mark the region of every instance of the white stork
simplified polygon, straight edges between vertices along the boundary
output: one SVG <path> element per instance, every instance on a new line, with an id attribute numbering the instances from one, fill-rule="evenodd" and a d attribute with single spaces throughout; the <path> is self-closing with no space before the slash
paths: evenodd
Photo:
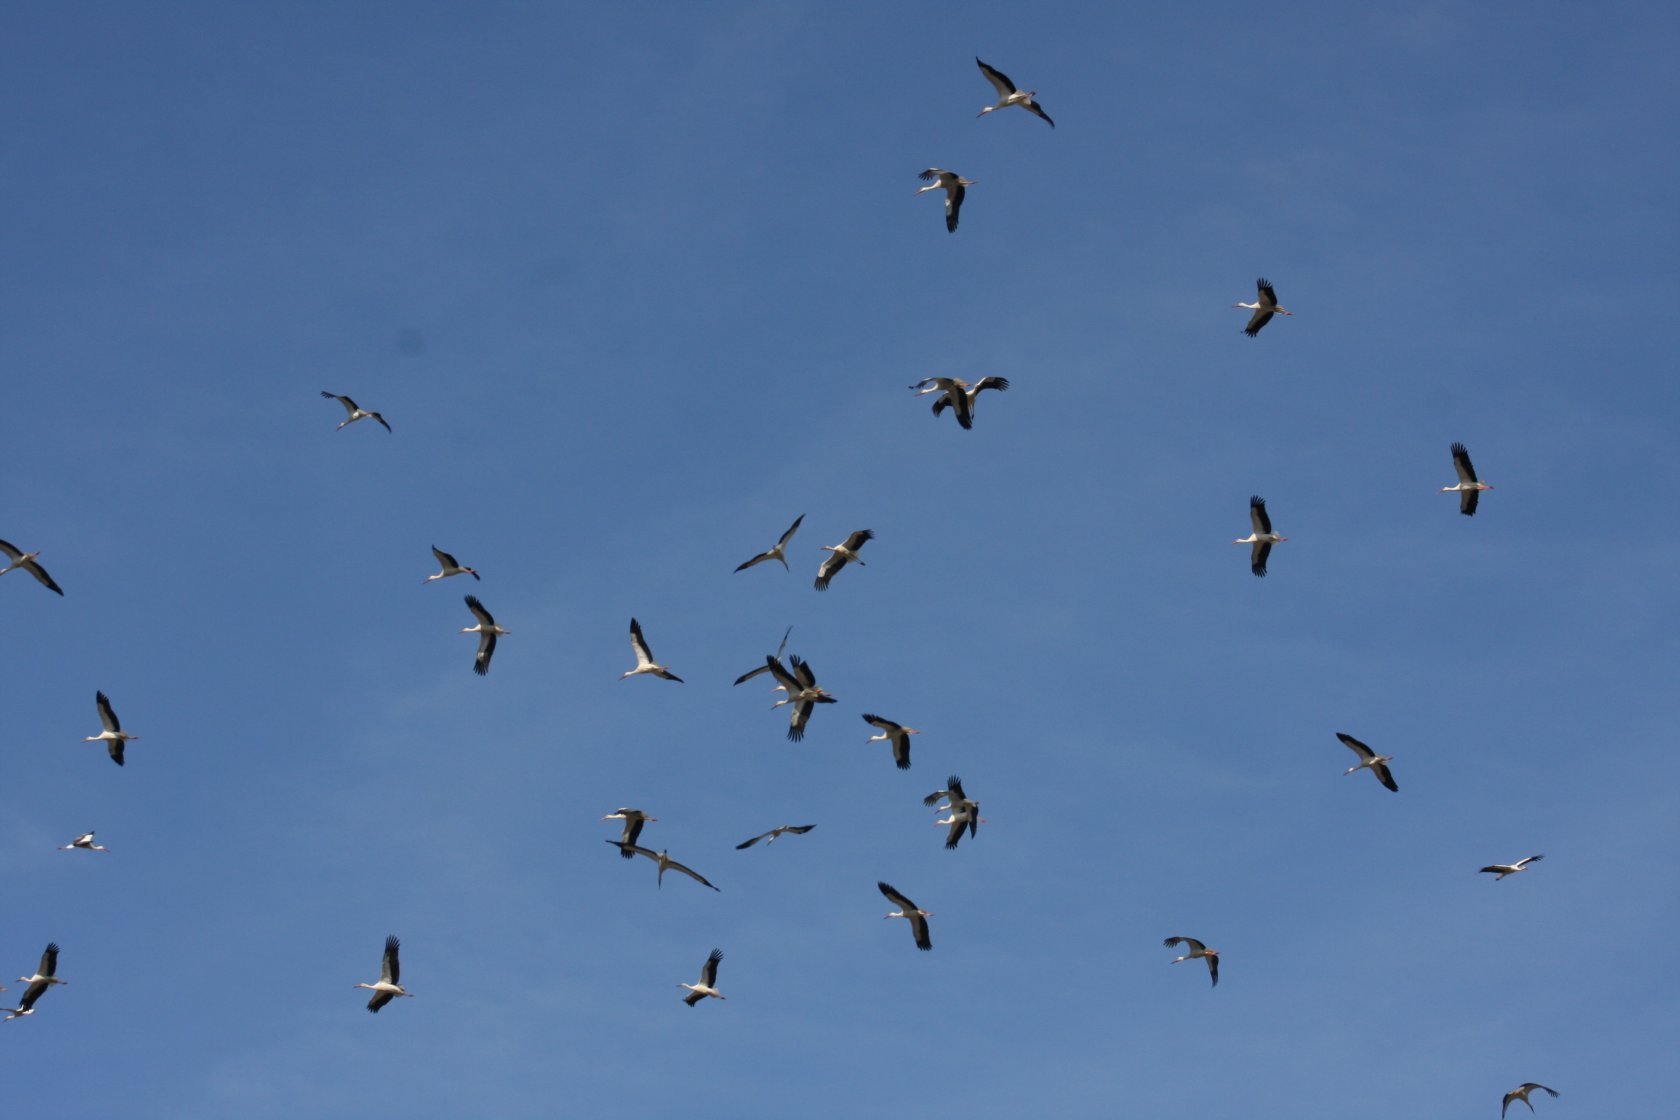
<path id="1" fill-rule="evenodd" d="M 862 718 L 881 732 L 870 737 L 866 742 L 891 741 L 894 761 L 900 770 L 910 769 L 910 735 L 921 734 L 919 730 L 907 727 L 874 714 L 864 714 Z"/>
<path id="2" fill-rule="evenodd" d="M 103 728 L 99 735 L 84 737 L 83 742 L 106 742 L 111 759 L 119 766 L 124 766 L 124 753 L 126 742 L 138 740 L 140 736 L 129 734 L 121 729 L 121 725 L 105 694 L 101 691 L 96 691 L 96 703 Z"/>
<path id="3" fill-rule="evenodd" d="M 1267 573 L 1267 562 L 1272 545 L 1289 539 L 1274 532 L 1264 499 L 1258 496 L 1251 496 L 1250 509 L 1252 532 L 1248 537 L 1236 539 L 1232 543 L 1251 544 L 1251 573 L 1258 577 L 1265 577 Z"/>
<path id="4" fill-rule="evenodd" d="M 642 855 L 654 861 L 658 866 L 657 885 L 662 888 L 662 878 L 666 870 L 674 870 L 686 875 L 703 885 L 717 891 L 721 890 L 694 870 L 670 858 L 666 849 L 656 853 L 648 849 L 620 841 L 607 841 L 624 851 Z"/>
<path id="5" fill-rule="evenodd" d="M 756 844 L 760 841 L 768 839 L 769 843 L 773 844 L 777 838 L 785 834 L 804 834 L 817 827 L 813 824 L 800 826 L 782 825 L 736 845 L 736 850 L 743 850 Z"/>
<path id="6" fill-rule="evenodd" d="M 0 540 L 0 553 L 4 554 L 8 561 L 7 565 L 0 569 L 0 576 L 14 570 L 27 571 L 40 583 L 62 597 L 64 593 L 43 567 L 38 564 L 37 559 L 39 552 L 25 552 L 4 540 Z"/>
<path id="7" fill-rule="evenodd" d="M 958 775 L 950 775 L 947 788 L 933 792 L 923 799 L 924 806 L 936 807 L 936 812 L 950 811 L 951 817 L 935 821 L 936 826 L 950 826 L 945 844 L 947 850 L 956 850 L 965 831 L 972 837 L 977 835 L 978 825 L 985 820 L 979 815 L 980 803 L 967 797 Z M 948 799 L 948 804 L 938 805 L 940 799 Z"/>
<path id="8" fill-rule="evenodd" d="M 396 936 L 386 936 L 382 959 L 380 980 L 374 984 L 358 983 L 354 987 L 374 992 L 367 1005 L 367 1011 L 377 1013 L 396 996 L 414 997 L 400 985 L 400 962 L 399 958 L 400 942 Z"/>
<path id="9" fill-rule="evenodd" d="M 1517 861 L 1511 864 L 1487 866 L 1479 869 L 1479 873 L 1497 873 L 1496 882 L 1510 875 L 1514 875 L 1529 869 L 1530 865 L 1544 859 L 1544 854 L 1536 854 Z"/>
<path id="10" fill-rule="evenodd" d="M 34 1014 L 34 1004 L 51 986 L 68 983 L 56 976 L 59 947 L 55 941 L 46 947 L 37 970 L 33 976 L 17 978 L 28 985 L 17 1007 L 3 1009 L 9 1012 L 6 1021 Z"/>
<path id="11" fill-rule="evenodd" d="M 1474 516 L 1478 505 L 1480 492 L 1495 488 L 1479 480 L 1466 448 L 1462 443 L 1455 442 L 1450 446 L 1455 470 L 1459 480 L 1456 485 L 1441 488 L 1441 492 L 1458 492 L 1460 496 L 1460 511 L 1463 516 Z"/>
<path id="12" fill-rule="evenodd" d="M 953 408 L 960 427 L 966 430 L 972 429 L 974 411 L 977 395 L 987 389 L 1002 391 L 1007 390 L 1010 384 L 1007 378 L 995 376 L 987 376 L 972 384 L 961 379 L 948 377 L 928 377 L 909 387 L 921 397 L 935 392 L 941 394 L 932 406 L 932 412 L 937 417 L 948 407 Z"/>
<path id="13" fill-rule="evenodd" d="M 957 229 L 959 214 L 966 192 L 966 186 L 976 185 L 977 181 L 965 179 L 956 173 L 937 168 L 927 168 L 918 177 L 930 184 L 915 192 L 919 195 L 935 189 L 942 189 L 946 191 L 945 209 L 947 230 L 954 233 Z"/>
<path id="14" fill-rule="evenodd" d="M 976 57 L 975 61 L 983 74 L 996 90 L 1000 99 L 996 104 L 982 109 L 978 116 L 982 117 L 990 113 L 1015 105 L 1021 106 L 1048 123 L 1054 129 L 1055 123 L 1035 101 L 1036 91 L 1020 92 L 1007 76 L 988 65 Z"/>
<path id="15" fill-rule="evenodd" d="M 771 672 L 771 666 L 766 663 L 739 676 L 734 682 L 736 686 L 759 675 Z M 785 632 L 777 652 L 771 659 L 779 665 L 782 654 L 785 650 L 788 638 L 791 633 L 791 624 Z"/>
<path id="16" fill-rule="evenodd" d="M 648 674 L 679 683 L 684 683 L 680 677 L 671 672 L 665 667 L 654 662 L 652 654 L 637 620 L 632 616 L 629 630 L 632 647 L 638 663 L 635 668 L 622 674 L 620 680 L 639 675 Z"/>
<path id="17" fill-rule="evenodd" d="M 1274 289 L 1268 280 L 1261 278 L 1257 281 L 1258 299 L 1253 303 L 1236 302 L 1231 306 L 1251 310 L 1255 312 L 1242 332 L 1254 338 L 1276 313 L 1291 317 L 1293 313 L 1278 305 Z"/>
<path id="18" fill-rule="evenodd" d="M 1190 950 L 1186 955 L 1175 958 L 1171 963 L 1179 963 L 1187 960 L 1204 959 L 1209 970 L 1212 986 L 1218 986 L 1218 951 L 1208 949 L 1201 941 L 1189 937 L 1175 936 L 1164 939 L 1164 947 L 1172 948 L 1182 944 L 1187 946 Z"/>
<path id="19" fill-rule="evenodd" d="M 678 986 L 689 990 L 691 994 L 683 998 L 683 1002 L 692 1008 L 703 999 L 707 997 L 726 999 L 716 987 L 717 968 L 723 957 L 721 949 L 714 949 L 709 955 L 703 967 L 698 984 L 679 983 Z"/>
<path id="20" fill-rule="evenodd" d="M 786 698 L 773 704 L 772 709 L 791 704 L 793 709 L 787 736 L 791 741 L 801 741 L 816 703 L 836 703 L 835 698 L 816 684 L 813 671 L 807 662 L 795 655 L 791 660 L 793 672 L 784 669 L 776 658 L 767 656 L 767 668 L 779 682 L 778 688 L 786 692 Z"/>
<path id="21" fill-rule="evenodd" d="M 621 820 L 625 821 L 620 840 L 622 858 L 629 860 L 634 858 L 634 848 L 646 823 L 659 820 L 638 809 L 623 807 L 610 814 L 602 816 L 601 820 Z"/>
<path id="22" fill-rule="evenodd" d="M 852 532 L 843 542 L 834 546 L 820 546 L 832 554 L 821 563 L 814 585 L 817 590 L 826 591 L 832 578 L 849 562 L 865 565 L 857 554 L 863 544 L 875 537 L 872 530 L 865 529 Z"/>
<path id="23" fill-rule="evenodd" d="M 1502 1120 L 1510 1103 L 1514 1100 L 1520 1100 L 1529 1107 L 1531 1113 L 1535 1111 L 1529 1098 L 1529 1094 L 1536 1089 L 1542 1090 L 1554 1098 L 1561 1096 L 1558 1092 L 1541 1084 L 1529 1082 L 1523 1084 L 1505 1095 L 1502 1102 Z"/>
<path id="24" fill-rule="evenodd" d="M 359 420 L 371 418 L 375 420 L 390 433 L 391 427 L 380 413 L 365 410 L 357 406 L 351 398 L 326 391 L 321 391 L 321 397 L 337 400 L 344 408 L 347 414 L 347 419 L 339 423 L 336 430 L 340 430 L 344 427 Z"/>
<path id="25" fill-rule="evenodd" d="M 737 573 L 767 560 L 776 560 L 782 562 L 785 569 L 790 570 L 785 555 L 785 548 L 801 525 L 804 514 L 801 514 L 783 534 L 775 546 L 739 565 L 733 570 Z"/>
<path id="26" fill-rule="evenodd" d="M 440 550 L 434 544 L 430 549 L 441 566 L 440 572 L 424 578 L 423 584 L 461 574 L 471 574 L 476 581 L 481 579 L 475 569 L 460 565 L 453 556 Z"/>
<path id="27" fill-rule="evenodd" d="M 883 918 L 907 918 L 910 922 L 913 935 L 918 949 L 927 951 L 932 949 L 927 920 L 933 913 L 920 909 L 917 905 L 884 881 L 878 881 L 878 887 L 882 894 L 892 902 L 899 906 L 900 910 L 886 914 Z"/>
<path id="28" fill-rule="evenodd" d="M 478 621 L 474 626 L 463 628 L 460 633 L 477 633 L 480 637 L 478 649 L 475 656 L 474 672 L 481 676 L 486 675 L 499 637 L 511 633 L 496 624 L 493 618 L 476 597 L 470 594 L 465 596 L 464 601 Z"/>
<path id="29" fill-rule="evenodd" d="M 1364 743 L 1347 734 L 1338 732 L 1336 736 L 1342 743 L 1354 751 L 1361 759 L 1359 764 L 1344 771 L 1344 777 L 1363 769 L 1369 769 L 1377 778 L 1381 784 L 1391 791 L 1398 792 L 1398 787 L 1386 763 L 1392 760 L 1394 756 L 1384 756 L 1378 755 Z"/>
<path id="30" fill-rule="evenodd" d="M 94 843 L 95 831 L 90 831 L 77 837 L 68 845 L 58 847 L 60 851 L 76 849 L 81 849 L 99 852 L 108 852 L 109 849 L 105 846 Z"/>

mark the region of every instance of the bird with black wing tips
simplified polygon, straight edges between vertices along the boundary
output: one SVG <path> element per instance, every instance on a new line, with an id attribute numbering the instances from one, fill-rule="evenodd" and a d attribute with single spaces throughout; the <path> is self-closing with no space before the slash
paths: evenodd
<path id="1" fill-rule="evenodd" d="M 1165 938 L 1163 945 L 1171 949 L 1183 943 L 1190 951 L 1185 955 L 1175 958 L 1171 963 L 1179 963 L 1187 960 L 1204 959 L 1210 972 L 1211 986 L 1217 986 L 1219 980 L 1218 971 L 1218 951 L 1208 949 L 1205 944 L 1194 938 L 1179 936 Z"/>
<path id="2" fill-rule="evenodd" d="M 947 231 L 952 233 L 956 231 L 961 207 L 965 198 L 967 186 L 976 185 L 977 181 L 964 178 L 953 172 L 937 168 L 929 168 L 920 173 L 919 178 L 930 184 L 916 191 L 917 195 L 942 188 L 946 193 L 945 207 Z"/>
<path id="3" fill-rule="evenodd" d="M 354 987 L 374 992 L 367 1005 L 369 1013 L 376 1013 L 398 996 L 413 997 L 413 993 L 406 991 L 400 984 L 400 940 L 394 936 L 386 936 L 382 958 L 380 980 L 374 984 L 358 983 Z"/>

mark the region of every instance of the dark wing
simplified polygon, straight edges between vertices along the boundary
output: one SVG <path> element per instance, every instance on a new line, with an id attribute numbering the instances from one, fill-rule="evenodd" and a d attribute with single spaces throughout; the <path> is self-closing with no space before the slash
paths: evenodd
<path id="1" fill-rule="evenodd" d="M 901 729 L 901 725 L 877 715 L 866 713 L 861 716 L 866 722 L 891 735 L 896 733 Z"/>
<path id="2" fill-rule="evenodd" d="M 63 596 L 63 591 L 40 564 L 36 560 L 31 560 L 25 565 L 25 569 L 29 571 L 40 583 L 49 589 Z"/>
<path id="3" fill-rule="evenodd" d="M 107 731 L 117 732 L 121 731 L 121 725 L 106 695 L 101 691 L 96 691 L 96 703 L 102 724 Z"/>
<path id="4" fill-rule="evenodd" d="M 991 389 L 1002 391 L 1009 389 L 1010 383 L 1007 378 L 996 376 L 988 376 L 980 379 L 972 389 L 971 395 L 975 395 L 984 390 Z"/>
<path id="5" fill-rule="evenodd" d="M 946 172 L 942 169 L 936 168 L 929 168 L 918 174 L 918 178 L 922 181 L 933 181 L 937 179 Z"/>
<path id="6" fill-rule="evenodd" d="M 368 1003 L 367 1010 L 372 1013 L 376 1013 L 394 998 L 394 994 L 386 991 L 376 991 Z"/>
<path id="7" fill-rule="evenodd" d="M 25 1012 L 31 1010 L 38 999 L 51 986 L 44 982 L 36 982 L 27 988 L 19 1004 L 18 1011 Z"/>
<path id="8" fill-rule="evenodd" d="M 953 807 L 953 820 L 950 826 L 945 846 L 947 850 L 953 850 L 957 848 L 967 826 L 970 818 L 956 811 L 956 807 Z"/>
<path id="9" fill-rule="evenodd" d="M 1211 986 L 1216 987 L 1219 979 L 1218 970 L 1218 957 L 1214 955 L 1203 957 L 1206 961 L 1210 972 Z"/>
<path id="10" fill-rule="evenodd" d="M 1480 490 L 1471 489 L 1460 492 L 1460 511 L 1463 516 L 1474 516 L 1479 503 Z"/>
<path id="11" fill-rule="evenodd" d="M 1391 773 L 1386 764 L 1378 763 L 1371 767 L 1381 784 L 1393 792 L 1398 792 L 1398 787 Z"/>
<path id="12" fill-rule="evenodd" d="M 801 686 L 807 688 L 814 687 L 816 683 L 813 670 L 807 661 L 796 656 L 791 659 L 794 669 L 794 674 Z"/>
<path id="13" fill-rule="evenodd" d="M 1249 337 L 1256 337 L 1261 330 L 1273 317 L 1273 312 L 1262 308 L 1254 311 L 1249 322 L 1242 332 Z"/>
<path id="14" fill-rule="evenodd" d="M 630 622 L 630 637 L 639 661 L 652 664 L 653 657 L 637 620 L 633 617 Z"/>
<path id="15" fill-rule="evenodd" d="M 943 798 L 946 797 L 949 791 L 945 790 L 938 790 L 924 797 L 923 802 L 924 806 L 933 807 Z"/>
<path id="16" fill-rule="evenodd" d="M 41 958 L 38 970 L 39 975 L 45 977 L 55 977 L 59 951 L 59 946 L 54 942 L 48 944 Z"/>
<path id="17" fill-rule="evenodd" d="M 771 553 L 767 551 L 757 555 L 749 560 L 738 565 L 734 571 L 739 572 L 771 558 Z"/>
<path id="18" fill-rule="evenodd" d="M 715 987 L 719 962 L 724 958 L 721 949 L 714 949 L 709 955 L 703 967 L 701 976 L 702 984 L 707 987 Z"/>
<path id="19" fill-rule="evenodd" d="M 697 1005 L 699 1001 L 706 997 L 702 992 L 691 992 L 683 998 L 683 1002 L 690 1007 Z"/>
<path id="20" fill-rule="evenodd" d="M 849 535 L 843 544 L 847 549 L 855 552 L 866 542 L 874 539 L 875 535 L 872 530 L 865 529 L 856 531 Z"/>
<path id="21" fill-rule="evenodd" d="M 1163 942 L 1164 946 L 1170 948 L 1176 947 L 1181 944 L 1188 946 L 1193 952 L 1204 952 L 1206 948 L 1205 944 L 1193 938 L 1178 936 L 1166 938 Z"/>
<path id="22" fill-rule="evenodd" d="M 481 625 L 494 626 L 494 619 L 475 596 L 469 594 L 464 597 L 465 603 L 478 620 Z"/>
<path id="23" fill-rule="evenodd" d="M 965 186 L 959 183 L 948 189 L 946 203 L 946 223 L 948 232 L 955 232 L 958 226 L 960 209 L 966 194 Z"/>
<path id="24" fill-rule="evenodd" d="M 777 547 L 784 548 L 795 534 L 799 528 L 803 520 L 804 514 L 801 514 L 784 533 L 780 538 Z"/>
<path id="25" fill-rule="evenodd" d="M 357 407 L 353 401 L 346 396 L 339 395 L 326 391 L 321 391 L 321 396 L 325 398 L 337 400 L 345 409 L 348 414 L 353 414 Z"/>
<path id="26" fill-rule="evenodd" d="M 1335 735 L 1340 741 L 1358 754 L 1361 759 L 1368 759 L 1374 756 L 1375 752 L 1364 743 L 1349 735 L 1339 732 Z"/>
<path id="27" fill-rule="evenodd" d="M 807 833 L 815 828 L 815 824 L 810 825 L 796 826 L 782 826 L 781 831 L 794 834 L 803 834 Z"/>
<path id="28" fill-rule="evenodd" d="M 1016 91 L 1016 87 L 1007 76 L 988 65 L 976 57 L 975 61 L 983 74 L 996 90 L 1000 98 L 1005 98 Z"/>
<path id="29" fill-rule="evenodd" d="M 1271 282 L 1261 277 L 1257 282 L 1257 289 L 1259 296 L 1259 302 L 1265 307 L 1275 307 L 1277 303 L 1275 292 Z"/>
<path id="30" fill-rule="evenodd" d="M 794 704 L 787 737 L 791 741 L 798 742 L 803 740 L 806 727 L 815 707 L 814 703 L 809 701 L 802 701 Z"/>
<path id="31" fill-rule="evenodd" d="M 767 656 L 764 671 L 770 672 L 781 686 L 789 693 L 790 697 L 800 691 L 802 687 L 799 680 L 785 669 L 776 657 Z M 802 663 L 795 657 L 796 666 Z"/>
<path id="32" fill-rule="evenodd" d="M 645 856 L 657 862 L 660 856 L 648 849 L 619 840 L 609 840 L 604 841 L 619 848 L 622 854 L 633 856 L 637 854 Z"/>
<path id="33" fill-rule="evenodd" d="M 491 659 L 497 644 L 497 635 L 492 632 L 481 633 L 479 647 L 475 656 L 474 672 L 478 675 L 483 676 L 487 675 Z"/>
<path id="34" fill-rule="evenodd" d="M 769 665 L 763 665 L 751 670 L 737 678 L 733 683 L 737 685 L 755 677 L 770 671 Z"/>
<path id="35" fill-rule="evenodd" d="M 1030 100 L 1024 103 L 1024 107 L 1034 114 L 1047 122 L 1054 129 L 1055 123 L 1051 117 L 1034 101 Z"/>
<path id="36" fill-rule="evenodd" d="M 1465 446 L 1461 443 L 1456 442 L 1451 445 L 1451 449 L 1455 470 L 1460 481 L 1466 483 L 1475 483 L 1479 480 Z"/>
<path id="37" fill-rule="evenodd" d="M 435 557 L 442 566 L 447 569 L 460 567 L 453 556 L 440 550 L 434 545 L 430 547 Z"/>
<path id="38" fill-rule="evenodd" d="M 948 397 L 954 408 L 959 426 L 965 430 L 972 430 L 973 412 L 972 401 L 968 393 L 960 389 L 954 389 Z M 938 408 L 936 403 L 936 413 Z"/>
<path id="39" fill-rule="evenodd" d="M 910 755 L 910 736 L 902 731 L 892 736 L 893 756 L 898 769 L 905 770 L 911 768 Z"/>
<path id="40" fill-rule="evenodd" d="M 1251 521 L 1255 535 L 1266 535 L 1272 533 L 1272 524 L 1266 509 L 1266 504 L 1264 499 L 1258 496 L 1251 496 Z"/>
<path id="41" fill-rule="evenodd" d="M 883 881 L 878 881 L 878 888 L 885 897 L 899 906 L 901 910 L 907 911 L 919 909 L 914 903 L 891 886 Z"/>
<path id="42" fill-rule="evenodd" d="M 838 553 L 830 552 L 819 568 L 819 572 L 814 583 L 815 590 L 826 591 L 833 576 L 846 565 L 848 561 L 846 557 Z"/>
<path id="43" fill-rule="evenodd" d="M 370 412 L 367 415 L 374 419 L 388 432 L 392 431 L 391 427 L 381 414 L 376 412 Z"/>
<path id="44" fill-rule="evenodd" d="M 1252 546 L 1251 555 L 1251 573 L 1258 577 L 1265 577 L 1267 573 L 1267 563 L 1272 544 L 1268 542 L 1257 542 Z"/>
<path id="45" fill-rule="evenodd" d="M 919 913 L 910 913 L 909 919 L 917 948 L 923 951 L 928 951 L 932 948 L 927 919 Z"/>
<path id="46" fill-rule="evenodd" d="M 716 891 L 720 890 L 694 870 L 667 857 L 666 863 L 670 869 L 682 872 L 703 885 Z"/>
<path id="47" fill-rule="evenodd" d="M 385 939 L 381 975 L 383 980 L 393 984 L 400 984 L 400 961 L 399 957 L 400 941 L 396 936 L 389 936 Z"/>
<path id="48" fill-rule="evenodd" d="M 622 857 L 626 859 L 633 858 L 635 847 L 646 821 L 641 816 L 633 819 L 627 819 L 621 837 L 621 841 L 626 847 L 620 850 Z"/>
<path id="49" fill-rule="evenodd" d="M 1524 1087 L 1531 1090 L 1536 1089 L 1540 1089 L 1544 1091 L 1554 1098 L 1560 1097 L 1560 1093 L 1546 1086 L 1535 1083 L 1526 1083 Z"/>
<path id="50" fill-rule="evenodd" d="M 738 850 L 742 850 L 750 847 L 769 836 L 776 830 L 772 830 L 769 832 L 763 833 L 735 846 Z"/>
<path id="51" fill-rule="evenodd" d="M 10 543 L 4 540 L 0 540 L 0 552 L 7 556 L 10 561 L 14 563 L 21 559 L 22 551 Z M 913 386 L 910 388 L 917 388 L 917 386 Z"/>
<path id="52" fill-rule="evenodd" d="M 124 766 L 125 740 L 119 738 L 107 741 L 109 757 L 119 766 Z"/>
<path id="53" fill-rule="evenodd" d="M 948 779 L 948 790 L 954 806 L 967 800 L 959 775 L 950 775 Z"/>

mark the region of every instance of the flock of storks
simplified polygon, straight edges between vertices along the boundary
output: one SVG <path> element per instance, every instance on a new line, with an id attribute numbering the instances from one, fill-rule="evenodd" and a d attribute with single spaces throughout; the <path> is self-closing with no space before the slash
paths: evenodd
<path id="1" fill-rule="evenodd" d="M 791 706 L 788 739 L 799 742 L 817 705 L 837 702 L 817 683 L 809 662 L 796 655 L 783 662 L 788 634 L 784 634 L 780 649 L 736 680 L 736 685 L 768 672 L 785 695 L 773 707 Z M 976 397 L 984 390 L 1008 390 L 1009 380 L 991 375 L 972 382 L 934 375 L 909 386 L 919 396 L 937 394 L 932 410 L 936 418 L 949 408 L 962 429 L 972 429 Z M 643 855 L 656 865 L 658 886 L 669 869 L 714 890 L 719 889 L 694 869 L 638 843 L 645 825 L 658 819 L 637 808 L 624 807 L 600 818 L 625 822 L 619 840 L 608 840 L 627 861 Z M 978 802 L 967 795 L 958 776 L 951 775 L 945 788 L 927 795 L 924 804 L 950 816 L 935 822 L 948 828 L 946 848 L 956 849 L 963 835 L 974 836 L 983 820 Z M 56 942 L 47 945 L 34 975 L 18 977 L 27 987 L 16 1008 L 6 1008 L 6 1021 L 34 1014 L 39 998 L 53 986 L 67 983 L 56 975 L 60 948 Z M 1254 576 L 1265 576 L 1271 547 L 1288 539 L 1274 531 L 1264 498 L 1250 498 L 1251 534 L 1232 542 L 1251 545 L 1250 567 Z M 379 981 L 354 985 L 373 992 L 366 1009 L 376 1013 L 395 998 L 413 996 L 400 985 L 399 938 L 385 938 Z M 487 674 L 500 636 L 508 635 L 474 594 L 464 598 L 477 623 L 460 631 L 480 637 L 472 668 L 480 676 Z M 816 573 L 814 588 L 823 592 L 847 564 L 865 564 L 858 552 L 875 534 L 862 528 L 838 544 L 821 546 L 828 554 Z M 1013 106 L 1024 108 L 1054 127 L 1054 122 L 1036 101 L 1036 91 L 1020 92 L 1006 75 L 976 58 L 976 64 L 1000 96 L 980 116 Z M 978 183 L 947 170 L 929 167 L 919 177 L 930 184 L 915 193 L 944 189 L 947 231 L 955 232 L 967 188 Z M 1481 492 L 1493 488 L 1479 479 L 1464 445 L 1455 442 L 1450 449 L 1458 483 L 1440 489 L 1460 494 L 1460 513 L 1474 516 Z M 95 696 L 102 731 L 82 741 L 106 743 L 112 761 L 124 766 L 126 743 L 140 738 L 124 730 L 109 700 L 101 690 Z M 928 920 L 933 915 L 883 880 L 877 889 L 899 908 L 884 917 L 907 919 L 918 950 L 932 949 Z M 897 768 L 910 768 L 910 737 L 921 732 L 870 712 L 861 717 L 879 731 L 867 742 L 888 741 Z M 683 679 L 656 661 L 638 620 L 630 619 L 629 633 L 636 664 L 619 679 L 648 674 L 681 684 Z M 1232 304 L 1254 312 L 1242 332 L 1253 338 L 1276 315 L 1293 315 L 1279 305 L 1271 282 L 1257 280 L 1257 301 Z M 1387 765 L 1391 760 L 1349 734 L 1336 734 L 1361 760 L 1344 774 L 1367 769 L 1391 792 L 1399 789 Z M 704 961 L 698 982 L 678 984 L 689 992 L 682 1001 L 692 1008 L 706 998 L 726 999 L 716 984 L 723 951 L 714 949 Z M 65 594 L 33 553 L 0 540 L 6 563 L 0 574 L 24 570 L 52 592 Z M 1164 947 L 1189 949 L 1170 963 L 1204 960 L 1213 986 L 1219 982 L 1219 953 L 1194 937 L 1174 936 L 1164 939 Z M 735 567 L 737 573 L 774 559 L 790 570 L 786 549 L 804 520 L 802 513 L 772 546 Z M 390 432 L 393 428 L 379 412 L 364 409 L 348 396 L 322 390 L 321 396 L 338 402 L 347 414 L 338 429 L 369 418 Z M 431 550 L 441 569 L 423 580 L 426 584 L 459 575 L 481 576 L 434 545 Z M 816 825 L 781 825 L 736 845 L 739 850 L 789 834 L 805 834 Z M 1557 1091 L 1529 1081 L 1504 1095 L 1501 1116 L 1515 1100 L 1530 1106 L 1534 1089 L 1558 1097 Z M 1480 869 L 1501 879 L 1527 870 L 1545 856 L 1538 854 L 1507 864 L 1495 864 Z M 59 849 L 107 852 L 90 830 Z"/>

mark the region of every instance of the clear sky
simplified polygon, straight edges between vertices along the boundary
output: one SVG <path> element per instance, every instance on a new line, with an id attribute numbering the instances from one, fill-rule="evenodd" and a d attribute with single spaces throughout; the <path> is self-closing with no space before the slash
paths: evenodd
<path id="1" fill-rule="evenodd" d="M 1675 373 L 1680 16 L 1671 4 L 1419 3 L 1356 12 L 1353 5 L 4 4 L 0 537 L 41 553 L 64 599 L 17 573 L 0 580 L 0 731 L 9 808 L 0 821 L 0 965 L 8 982 L 57 940 L 66 985 L 0 1033 L 9 1108 L 58 1118 L 586 1116 L 855 1117 L 893 1109 L 988 1118 L 1491 1117 L 1508 1088 L 1542 1081 L 1541 1120 L 1654 1114 L 1680 1032 L 1666 957 L 1675 924 L 1679 397 Z M 764 679 L 731 688 L 785 630 L 838 700 L 792 745 Z M 643 837 L 714 880 L 721 894 L 617 858 L 601 815 L 628 804 L 659 816 Z M 965 433 L 905 389 L 927 374 L 1008 376 Z M 920 800 L 957 772 L 987 824 L 953 853 Z M 976 178 L 954 236 L 914 176 L 932 164 Z M 1282 534 L 1265 581 L 1247 571 L 1248 496 L 1265 495 Z M 364 1012 L 385 935 L 400 935 L 410 1000 Z M 1058 128 L 992 102 L 976 54 L 1036 91 Z M 468 590 L 509 629 L 487 678 L 473 676 Z M 874 885 L 884 878 L 932 912 L 933 952 L 918 953 Z M 1495 488 L 1468 519 L 1445 493 L 1457 440 Z M 867 563 L 812 591 L 821 546 L 869 527 Z M 94 743 L 99 688 L 140 738 L 119 770 Z M 627 680 L 631 615 L 684 683 Z M 859 717 L 870 710 L 922 729 L 905 774 Z M 1356 773 L 1338 730 L 1394 755 L 1398 795 Z M 1220 987 L 1160 945 L 1187 934 L 1223 951 Z M 803 513 L 793 563 L 731 573 Z M 1261 274 L 1296 315 L 1240 334 Z M 714 945 L 727 1001 L 679 1002 Z M 422 587 L 435 543 L 483 573 Z M 738 853 L 733 845 L 775 824 L 816 822 L 816 831 Z M 349 426 L 321 390 L 348 394 L 392 423 Z M 1535 870 L 1498 884 L 1476 868 L 1542 852 Z M 54 850 L 90 828 L 111 854 Z"/>

